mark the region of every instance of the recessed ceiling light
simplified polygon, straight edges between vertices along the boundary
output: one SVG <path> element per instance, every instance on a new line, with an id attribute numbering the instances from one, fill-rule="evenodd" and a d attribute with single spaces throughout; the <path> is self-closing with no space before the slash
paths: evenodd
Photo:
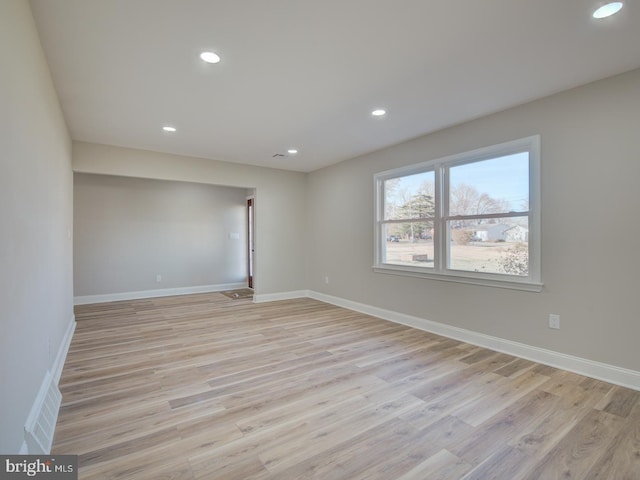
<path id="1" fill-rule="evenodd" d="M 200 54 L 200 58 L 205 62 L 213 64 L 220 62 L 220 58 L 217 54 L 213 52 L 205 51 Z"/>
<path id="2" fill-rule="evenodd" d="M 609 17 L 615 14 L 621 10 L 623 6 L 623 2 L 612 2 L 604 5 L 595 10 L 593 14 L 593 18 L 599 19 Z"/>
<path id="3" fill-rule="evenodd" d="M 163 131 L 167 132 L 171 132 L 172 133 L 177 131 L 178 130 L 174 127 L 172 126 L 164 126 L 162 127 Z"/>
<path id="4" fill-rule="evenodd" d="M 287 154 L 294 155 L 298 153 L 298 150 L 294 149 L 289 149 L 287 152 L 289 153 Z"/>
<path id="5" fill-rule="evenodd" d="M 371 112 L 371 115 L 374 116 L 378 117 L 383 116 L 386 114 L 386 110 L 379 108 L 380 109 L 376 109 Z"/>

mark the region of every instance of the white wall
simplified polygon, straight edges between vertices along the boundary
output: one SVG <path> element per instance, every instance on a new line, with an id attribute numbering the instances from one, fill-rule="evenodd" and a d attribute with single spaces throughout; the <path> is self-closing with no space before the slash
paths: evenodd
<path id="1" fill-rule="evenodd" d="M 229 163 L 212 160 L 174 155 L 117 147 L 78 142 L 73 142 L 73 167 L 75 172 L 104 174 L 152 179 L 185 181 L 223 186 L 240 187 L 246 189 L 255 189 L 255 244 L 256 248 L 254 285 L 257 295 L 298 290 L 305 288 L 305 256 L 309 253 L 305 242 L 306 206 L 305 199 L 306 175 L 301 173 Z"/>
<path id="2" fill-rule="evenodd" d="M 51 368 L 73 316 L 72 291 L 72 195 L 71 145 L 65 123 L 43 54 L 28 2 L 24 0 L 2 0 L 0 4 L 0 60 L 2 67 L 0 78 L 0 407 L 0 453 L 18 453 L 23 440 L 23 426 L 47 370 Z"/>
<path id="3" fill-rule="evenodd" d="M 229 284 L 246 283 L 247 260 L 246 215 L 246 189 L 190 183 L 75 173 L 74 178 L 74 296 L 87 296 L 204 286 L 224 286 Z M 157 275 L 161 275 L 161 281 L 157 282 Z"/>
<path id="4" fill-rule="evenodd" d="M 432 134 L 309 174 L 307 203 L 309 209 L 307 271 L 310 290 L 522 343 L 639 371 L 638 276 L 640 272 L 638 202 L 640 187 L 640 69 Z M 541 134 L 542 156 L 542 271 L 545 287 L 541 294 L 373 273 L 373 173 L 537 134 Z M 561 330 L 548 329 L 548 313 L 561 314 Z M 330 276 L 329 286 L 323 283 L 324 275 Z"/>

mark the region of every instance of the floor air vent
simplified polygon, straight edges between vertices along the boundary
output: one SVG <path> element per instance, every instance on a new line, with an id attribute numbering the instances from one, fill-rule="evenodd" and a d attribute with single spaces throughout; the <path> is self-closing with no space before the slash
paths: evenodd
<path id="1" fill-rule="evenodd" d="M 51 374 L 47 371 L 46 375 L 34 404 L 25 425 L 25 440 L 27 444 L 29 454 L 49 454 L 52 446 L 55 428 L 62 397 L 57 385 Z"/>

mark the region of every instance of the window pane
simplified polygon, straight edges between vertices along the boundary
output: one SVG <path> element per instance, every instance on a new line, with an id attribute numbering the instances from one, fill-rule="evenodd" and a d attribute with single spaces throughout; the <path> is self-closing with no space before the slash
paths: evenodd
<path id="1" fill-rule="evenodd" d="M 528 217 L 514 217 L 494 220 L 497 223 L 478 223 L 458 228 L 452 221 L 447 224 L 450 243 L 449 263 L 447 268 L 464 271 L 503 274 L 518 276 L 527 276 L 529 272 L 528 243 Z"/>
<path id="2" fill-rule="evenodd" d="M 384 199 L 385 203 L 384 212 L 384 220 L 433 217 L 434 213 L 434 184 L 435 176 L 433 171 L 423 172 L 423 173 L 390 179 L 384 181 Z"/>
<path id="3" fill-rule="evenodd" d="M 408 223 L 390 224 L 386 224 L 386 238 L 383 246 L 384 252 L 385 263 L 401 265 L 407 265 L 433 268 L 434 263 L 433 232 L 431 224 L 423 222 L 406 222 Z"/>
<path id="4" fill-rule="evenodd" d="M 529 152 L 524 152 L 488 160 L 455 166 L 450 168 L 449 215 L 477 215 L 513 212 L 526 212 L 529 208 Z"/>

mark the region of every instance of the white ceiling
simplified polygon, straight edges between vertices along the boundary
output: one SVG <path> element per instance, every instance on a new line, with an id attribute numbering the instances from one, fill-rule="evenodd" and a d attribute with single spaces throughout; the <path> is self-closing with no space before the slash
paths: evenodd
<path id="1" fill-rule="evenodd" d="M 72 139 L 301 171 L 310 171 L 461 122 L 612 75 L 640 67 L 640 5 L 629 0 L 621 12 L 606 20 L 595 20 L 590 16 L 599 0 L 118 0 L 31 0 L 33 11 Z M 223 58 L 218 65 L 205 64 L 198 58 L 202 50 L 213 50 Z M 369 112 L 380 105 L 389 111 L 385 119 L 373 119 Z M 299 155 L 272 159 L 289 148 L 298 148 Z M 178 127 L 173 135 L 160 130 L 165 123 Z"/>

